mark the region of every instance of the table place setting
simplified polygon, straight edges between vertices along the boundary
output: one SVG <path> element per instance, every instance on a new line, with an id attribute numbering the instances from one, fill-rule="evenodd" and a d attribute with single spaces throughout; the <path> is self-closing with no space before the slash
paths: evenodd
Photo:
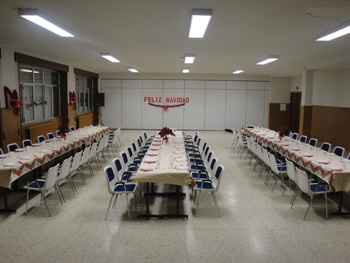
<path id="1" fill-rule="evenodd" d="M 147 164 L 144 164 L 140 165 L 140 166 L 138 170 L 144 172 L 154 171 L 153 170 L 153 165 Z"/>

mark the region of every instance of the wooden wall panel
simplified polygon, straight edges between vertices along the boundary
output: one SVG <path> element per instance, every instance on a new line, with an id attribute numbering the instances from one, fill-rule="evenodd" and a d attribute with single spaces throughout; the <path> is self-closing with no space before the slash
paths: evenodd
<path id="1" fill-rule="evenodd" d="M 12 108 L 2 108 L 0 109 L 1 119 L 1 147 L 5 154 L 6 151 L 7 153 L 7 144 L 13 143 L 17 143 L 20 147 L 21 143 L 21 136 L 20 121 L 20 117 L 16 115 L 15 116 L 14 109 Z"/>
<path id="2" fill-rule="evenodd" d="M 269 106 L 269 128 L 273 130 L 278 131 L 281 126 L 289 126 L 290 110 L 290 104 L 286 104 L 286 111 L 280 111 L 280 103 L 270 103 Z"/>
<path id="3" fill-rule="evenodd" d="M 77 128 L 77 124 L 76 119 L 77 121 L 77 117 L 76 108 L 75 110 L 73 104 L 71 105 L 68 104 L 67 107 L 68 105 L 68 117 L 69 121 L 68 123 L 68 127 L 73 126 L 76 128 Z"/>
<path id="4" fill-rule="evenodd" d="M 22 140 L 27 139 L 31 139 L 32 143 L 37 143 L 37 136 L 42 135 L 44 135 L 47 139 L 47 133 L 52 131 L 55 135 L 55 131 L 61 126 L 61 120 L 60 118 L 56 118 L 48 121 L 38 122 L 31 124 L 27 124 L 22 126 Z"/>
<path id="5" fill-rule="evenodd" d="M 78 116 L 79 122 L 78 120 L 79 126 L 79 128 L 84 128 L 82 127 L 93 125 L 94 123 L 94 114 L 92 113 L 88 113 L 90 114 L 80 115 Z"/>
<path id="6" fill-rule="evenodd" d="M 312 108 L 311 136 L 316 138 L 320 141 L 325 141 L 330 143 L 334 146 L 343 146 L 348 152 L 350 149 L 350 121 L 349 123 L 350 115 L 350 108 L 319 106 L 313 105 Z"/>
<path id="7" fill-rule="evenodd" d="M 299 130 L 298 132 L 300 136 L 303 135 L 309 136 L 308 137 L 309 140 L 311 138 L 311 134 L 312 116 L 312 106 L 300 106 L 300 115 Z"/>

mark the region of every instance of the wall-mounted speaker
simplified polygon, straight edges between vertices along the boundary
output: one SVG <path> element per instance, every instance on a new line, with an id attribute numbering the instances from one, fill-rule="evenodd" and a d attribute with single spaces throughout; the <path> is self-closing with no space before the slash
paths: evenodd
<path id="1" fill-rule="evenodd" d="M 96 102 L 99 106 L 104 107 L 105 105 L 105 93 L 98 93 L 97 95 Z"/>

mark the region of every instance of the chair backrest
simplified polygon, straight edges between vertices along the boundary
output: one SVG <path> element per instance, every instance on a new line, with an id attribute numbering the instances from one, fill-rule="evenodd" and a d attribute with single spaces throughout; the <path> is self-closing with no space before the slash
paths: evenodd
<path id="1" fill-rule="evenodd" d="M 216 156 L 215 158 L 213 158 L 210 164 L 210 166 L 209 166 L 211 171 L 214 171 L 216 163 L 217 163 L 218 159 Z"/>
<path id="2" fill-rule="evenodd" d="M 216 169 L 212 180 L 213 185 L 215 189 L 213 190 L 218 191 L 222 175 L 224 170 L 224 166 L 222 165 L 218 165 Z"/>
<path id="3" fill-rule="evenodd" d="M 108 190 L 110 194 L 113 194 L 114 190 L 114 186 L 115 184 L 118 180 L 116 176 L 115 175 L 113 168 L 109 165 L 104 168 L 104 171 L 106 175 L 107 184 Z"/>
<path id="4" fill-rule="evenodd" d="M 75 131 L 75 127 L 74 126 L 70 126 L 70 131 Z"/>
<path id="5" fill-rule="evenodd" d="M 0 147 L 0 154 L 3 154 L 3 151 Z"/>
<path id="6" fill-rule="evenodd" d="M 331 144 L 327 142 L 323 142 L 321 146 L 321 149 L 327 152 L 329 152 L 331 147 Z"/>
<path id="7" fill-rule="evenodd" d="M 264 147 L 262 147 L 258 144 L 256 143 L 257 150 L 257 154 L 260 160 L 264 161 L 263 148 Z"/>
<path id="8" fill-rule="evenodd" d="M 343 147 L 337 146 L 333 149 L 335 150 L 332 152 L 338 156 L 343 157 L 345 150 Z"/>
<path id="9" fill-rule="evenodd" d="M 202 139 L 200 138 L 198 138 L 196 146 L 199 147 Z"/>
<path id="10" fill-rule="evenodd" d="M 139 150 L 141 150 L 142 144 L 141 145 L 141 141 L 138 137 L 137 142 Z"/>
<path id="11" fill-rule="evenodd" d="M 143 133 L 143 135 L 146 142 L 147 140 L 147 134 L 144 130 Z"/>
<path id="12" fill-rule="evenodd" d="M 61 131 L 60 130 L 56 130 L 55 133 L 56 133 L 56 137 L 60 137 L 61 135 Z"/>
<path id="13" fill-rule="evenodd" d="M 139 137 L 141 144 L 141 146 L 144 146 L 145 145 L 141 135 Z"/>
<path id="14" fill-rule="evenodd" d="M 96 143 L 98 144 L 97 147 L 97 153 L 100 153 L 103 149 L 103 138 L 102 138 Z"/>
<path id="15" fill-rule="evenodd" d="M 12 143 L 7 145 L 8 152 L 12 152 L 19 148 L 17 144 L 18 143 Z"/>
<path id="16" fill-rule="evenodd" d="M 202 149 L 201 153 L 204 153 L 206 149 L 207 146 L 207 142 L 205 142 L 202 147 Z"/>
<path id="17" fill-rule="evenodd" d="M 309 141 L 309 145 L 315 147 L 316 147 L 317 143 L 317 139 L 313 138 L 312 137 Z"/>
<path id="18" fill-rule="evenodd" d="M 212 156 L 213 158 L 213 153 L 215 152 L 211 151 L 210 151 L 207 157 L 207 163 L 210 163 Z"/>
<path id="19" fill-rule="evenodd" d="M 262 147 L 263 156 L 263 160 L 266 165 L 270 167 L 270 161 L 269 156 L 267 151 L 268 150 Z"/>
<path id="20" fill-rule="evenodd" d="M 97 153 L 98 142 L 94 142 L 91 147 L 89 158 L 89 159 L 95 157 L 95 156 Z"/>
<path id="21" fill-rule="evenodd" d="M 28 146 L 32 146 L 32 143 L 30 139 L 24 139 L 26 140 L 22 140 L 22 147 L 25 148 Z"/>
<path id="22" fill-rule="evenodd" d="M 296 180 L 296 173 L 294 163 L 288 160 L 288 159 L 284 159 L 286 160 L 287 174 L 290 180 L 291 180 L 297 183 Z"/>
<path id="23" fill-rule="evenodd" d="M 198 135 L 199 137 L 198 133 L 196 133 L 193 141 L 195 142 L 193 143 L 196 143 L 198 139 Z"/>
<path id="24" fill-rule="evenodd" d="M 130 146 L 127 146 L 126 149 L 127 153 L 128 151 L 130 162 L 132 160 L 134 156 L 133 153 L 133 152 Z"/>
<path id="25" fill-rule="evenodd" d="M 53 133 L 51 132 L 47 133 L 48 140 L 49 139 L 53 139 L 55 137 Z"/>
<path id="26" fill-rule="evenodd" d="M 307 139 L 307 136 L 303 135 L 302 135 L 299 140 L 301 141 L 299 142 L 306 143 Z"/>
<path id="27" fill-rule="evenodd" d="M 298 136 L 298 133 L 293 133 L 292 135 L 292 139 L 297 140 Z"/>
<path id="28" fill-rule="evenodd" d="M 125 168 L 126 169 L 127 169 L 129 164 L 129 160 L 127 156 L 126 151 L 125 153 L 124 151 L 120 153 L 120 155 L 122 159 L 122 163 Z"/>
<path id="29" fill-rule="evenodd" d="M 114 160 L 113 158 L 113 162 L 115 166 L 116 172 L 118 173 L 123 171 L 123 167 L 121 162 L 119 158 L 115 158 Z"/>
<path id="30" fill-rule="evenodd" d="M 270 153 L 268 153 L 269 158 L 270 162 L 270 166 L 273 172 L 277 174 L 279 174 L 279 171 L 277 167 L 276 159 L 274 155 Z"/>
<path id="31" fill-rule="evenodd" d="M 204 153 L 204 154 L 203 158 L 204 156 L 203 160 L 204 159 L 208 156 L 209 150 L 212 148 L 208 145 L 205 150 Z"/>
<path id="32" fill-rule="evenodd" d="M 247 125 L 246 128 L 249 129 L 254 129 L 256 127 L 253 125 Z"/>
<path id="33" fill-rule="evenodd" d="M 347 159 L 350 159 L 350 151 L 347 157 Z"/>
<path id="34" fill-rule="evenodd" d="M 61 166 L 61 167 L 58 178 L 57 179 L 57 180 L 61 180 L 66 178 L 68 175 L 70 171 L 71 162 L 72 158 L 72 156 L 70 156 L 70 157 L 64 160 Z"/>
<path id="35" fill-rule="evenodd" d="M 53 167 L 52 167 L 49 169 L 47 174 L 45 178 L 45 182 L 42 190 L 45 191 L 48 189 L 52 188 L 56 183 L 57 179 L 58 170 L 59 166 L 59 162 L 58 164 Z"/>
<path id="36" fill-rule="evenodd" d="M 84 149 L 80 165 L 82 165 L 86 163 L 88 161 L 90 153 L 91 147 L 91 145 L 89 146 Z"/>
<path id="37" fill-rule="evenodd" d="M 44 135 L 41 135 L 37 136 L 37 138 L 39 143 L 40 143 L 44 141 L 45 141 L 45 136 Z"/>
<path id="38" fill-rule="evenodd" d="M 74 155 L 73 161 L 71 165 L 70 172 L 72 172 L 78 169 L 80 165 L 81 161 L 82 153 L 83 151 L 82 150 L 78 152 Z"/>
<path id="39" fill-rule="evenodd" d="M 311 190 L 310 189 L 310 185 L 309 181 L 308 176 L 305 171 L 301 170 L 298 168 L 296 168 L 297 175 L 298 185 L 301 191 L 305 193 L 310 194 Z"/>
<path id="40" fill-rule="evenodd" d="M 133 151 L 134 155 L 136 155 L 138 151 L 137 152 L 137 147 L 135 142 L 131 142 L 131 147 Z"/>

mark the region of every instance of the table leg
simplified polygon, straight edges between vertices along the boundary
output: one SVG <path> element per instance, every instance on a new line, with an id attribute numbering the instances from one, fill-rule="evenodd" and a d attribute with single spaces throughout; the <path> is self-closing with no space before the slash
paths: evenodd
<path id="1" fill-rule="evenodd" d="M 338 208 L 337 212 L 333 213 L 330 214 L 333 215 L 350 215 L 350 213 L 348 212 L 342 212 L 343 201 L 343 197 L 344 193 L 343 191 L 340 191 L 339 199 Z"/>

